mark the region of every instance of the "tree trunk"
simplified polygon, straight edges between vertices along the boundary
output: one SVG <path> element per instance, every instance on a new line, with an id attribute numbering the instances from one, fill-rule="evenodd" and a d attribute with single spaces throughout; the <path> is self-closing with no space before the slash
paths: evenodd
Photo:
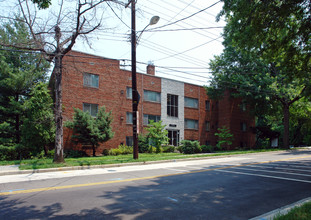
<path id="1" fill-rule="evenodd" d="M 20 138 L 21 140 L 20 135 L 20 115 L 18 112 L 15 116 L 15 131 L 16 143 L 20 143 Z M 15 100 L 18 104 L 19 99 L 19 95 L 17 94 L 15 97 Z"/>
<path id="2" fill-rule="evenodd" d="M 95 145 L 92 145 L 93 151 L 93 157 L 97 156 L 96 155 L 96 150 Z"/>
<path id="3" fill-rule="evenodd" d="M 284 127 L 283 142 L 283 146 L 285 149 L 289 149 L 289 104 L 287 103 L 283 103 L 283 113 L 284 119 L 283 123 Z"/>
<path id="4" fill-rule="evenodd" d="M 55 65 L 54 69 L 55 77 L 55 119 L 56 125 L 55 146 L 55 150 L 53 163 L 62 163 L 64 162 L 63 149 L 63 128 L 62 107 L 62 87 L 61 83 L 62 77 L 62 58 L 63 56 L 59 53 L 57 53 L 55 57 Z"/>

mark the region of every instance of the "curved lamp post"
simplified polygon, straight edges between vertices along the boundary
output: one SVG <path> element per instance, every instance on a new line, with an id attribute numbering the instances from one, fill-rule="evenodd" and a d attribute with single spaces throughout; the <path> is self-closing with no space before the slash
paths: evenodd
<path id="1" fill-rule="evenodd" d="M 146 29 L 148 27 L 151 25 L 157 24 L 157 23 L 160 19 L 160 17 L 158 16 L 153 16 L 150 20 L 149 24 L 145 26 L 145 27 L 141 32 L 140 30 L 140 35 L 137 37 L 136 42 L 137 43 L 138 43 L 140 38 L 142 34 Z"/>
<path id="2" fill-rule="evenodd" d="M 138 110 L 139 95 L 137 89 L 136 67 L 136 45 L 143 32 L 148 26 L 156 24 L 159 21 L 160 17 L 158 16 L 153 16 L 150 21 L 148 25 L 142 30 L 138 38 L 136 36 L 136 29 L 135 0 L 132 0 L 131 3 L 132 7 L 131 8 L 131 48 L 132 54 L 131 52 L 132 68 L 132 95 L 133 125 L 133 157 L 134 159 L 138 159 L 138 124 L 137 126 L 138 113 L 137 108 Z"/>

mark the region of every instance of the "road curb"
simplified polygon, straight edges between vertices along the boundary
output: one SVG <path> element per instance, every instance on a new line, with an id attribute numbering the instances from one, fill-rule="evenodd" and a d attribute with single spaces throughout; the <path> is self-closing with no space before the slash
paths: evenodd
<path id="1" fill-rule="evenodd" d="M 299 207 L 306 203 L 311 201 L 311 197 L 304 199 L 294 203 L 280 208 L 264 214 L 254 218 L 248 220 L 273 220 L 274 218 L 275 217 L 279 215 L 283 215 L 287 214 L 290 210 L 296 207 Z"/>
<path id="2" fill-rule="evenodd" d="M 24 170 L 16 170 L 0 171 L 0 176 L 10 175 L 29 174 L 39 173 L 56 172 L 60 171 L 81 170 L 85 170 L 102 168 L 121 167 L 127 166 L 144 165 L 154 164 L 167 163 L 177 162 L 181 161 L 202 160 L 209 159 L 224 158 L 236 156 L 238 155 L 228 155 L 226 156 L 218 156 L 210 157 L 212 156 L 207 157 L 189 158 L 175 159 L 156 161 L 151 161 L 137 162 L 129 163 L 109 164 L 98 165 L 80 166 L 65 167 L 53 168 L 42 169 Z"/>

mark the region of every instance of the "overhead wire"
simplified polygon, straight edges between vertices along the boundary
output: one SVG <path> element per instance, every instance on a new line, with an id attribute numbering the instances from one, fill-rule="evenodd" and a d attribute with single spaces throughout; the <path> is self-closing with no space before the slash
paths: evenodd
<path id="1" fill-rule="evenodd" d="M 198 48 L 206 45 L 207 44 L 208 44 L 222 37 L 219 37 L 214 39 L 204 43 L 191 48 L 181 52 L 165 57 L 159 58 L 161 59 L 157 59 L 154 61 L 157 61 L 170 58 L 174 57 L 178 55 L 183 54 Z"/>
<path id="2" fill-rule="evenodd" d="M 209 6 L 194 13 L 188 16 L 175 21 L 161 26 L 153 28 L 154 29 L 158 29 L 172 25 L 188 19 L 208 9 L 212 7 L 221 2 L 222 1 L 219 1 Z"/>
<path id="3" fill-rule="evenodd" d="M 168 16 L 162 13 L 164 12 L 160 12 L 156 10 L 145 6 L 146 9 L 148 9 L 144 12 L 152 16 L 154 14 L 150 12 L 149 13 L 150 9 L 151 11 L 155 11 L 157 14 L 161 15 L 162 20 L 170 21 L 169 20 L 164 18 Z M 205 34 L 206 33 L 210 34 L 214 36 L 219 36 L 206 30 L 200 30 L 205 32 L 204 33 L 200 32 L 197 30 L 193 30 L 193 33 L 195 33 L 202 36 L 210 38 L 214 38 L 210 36 Z M 188 28 L 184 25 L 187 25 L 193 28 L 196 28 L 196 26 L 189 24 L 185 22 L 181 23 L 183 24 L 177 23 L 176 25 L 183 28 Z M 155 28 L 149 28 L 148 31 L 157 31 L 157 29 L 160 33 L 161 29 Z M 205 25 L 205 24 L 203 25 L 204 27 Z M 201 25 L 203 24 L 199 24 Z M 149 11 L 148 10 L 149 8 Z"/>
<path id="4" fill-rule="evenodd" d="M 150 3 L 155 5 L 160 8 L 163 8 L 163 10 L 167 10 L 171 12 L 171 13 L 175 13 L 176 12 L 168 8 L 173 8 L 182 9 L 183 12 L 185 12 L 183 16 L 188 16 L 186 15 L 190 13 L 193 13 L 193 10 L 189 11 L 184 10 L 184 9 L 190 7 L 188 6 L 193 7 L 193 4 L 189 5 L 187 4 L 189 3 L 185 3 L 186 5 L 186 7 L 185 8 L 181 8 L 177 6 L 179 5 L 173 4 L 169 1 L 162 1 L 162 3 L 160 3 L 150 2 Z M 203 17 L 200 17 L 196 16 L 191 19 L 191 21 L 196 23 L 200 25 L 204 24 L 204 26 L 208 23 L 215 24 L 209 20 L 211 19 L 203 19 Z M 167 20 L 166 20 L 168 23 L 171 22 L 172 18 L 175 18 L 176 16 L 172 17 L 171 17 Z M 199 10 L 203 7 L 199 8 L 197 6 L 197 9 L 195 10 Z M 169 7 L 162 6 L 165 4 L 169 5 L 167 6 Z M 210 15 L 208 16 L 213 16 L 214 18 L 217 16 Z M 161 11 L 162 15 L 164 13 Z M 167 18 L 167 14 L 164 14 L 166 16 Z M 154 10 L 152 9 L 148 8 L 151 10 Z M 186 22 L 183 23 L 187 24 Z M 179 14 L 181 13 L 176 13 Z M 204 12 L 206 12 L 205 10 Z M 187 14 L 185 14 L 186 12 Z M 149 6 L 149 3 L 148 4 Z M 199 20 L 201 21 L 198 21 Z"/>
<path id="5" fill-rule="evenodd" d="M 215 17 L 217 16 L 207 11 L 204 11 L 204 13 L 214 17 Z M 200 8 L 192 4 L 190 7 L 195 8 L 193 9 L 199 10 Z M 183 2 L 182 3 L 186 4 L 188 3 L 182 0 L 178 0 L 179 2 Z M 220 18 L 220 20 L 225 21 L 223 18 Z"/>

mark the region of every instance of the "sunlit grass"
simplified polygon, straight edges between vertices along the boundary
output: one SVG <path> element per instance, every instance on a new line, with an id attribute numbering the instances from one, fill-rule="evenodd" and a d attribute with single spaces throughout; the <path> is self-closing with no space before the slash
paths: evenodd
<path id="1" fill-rule="evenodd" d="M 272 151 L 270 150 L 249 150 L 245 151 L 226 151 L 214 153 L 202 154 L 195 154 L 187 155 L 179 153 L 161 153 L 157 154 L 139 153 L 139 160 L 134 160 L 132 154 L 125 155 L 111 156 L 88 157 L 74 158 L 65 158 L 65 163 L 55 164 L 51 158 L 41 159 L 32 159 L 17 161 L 0 161 L 0 165 L 20 165 L 21 170 L 37 169 L 52 168 L 67 167 L 78 166 L 82 166 L 86 167 L 95 165 L 116 164 L 128 163 L 139 162 L 158 161 L 165 160 L 174 160 L 190 158 L 201 158 L 208 157 L 223 156 L 241 154 L 257 153 L 259 152 Z"/>
<path id="2" fill-rule="evenodd" d="M 283 215 L 279 215 L 275 217 L 274 216 L 274 220 L 310 220 L 311 218 L 311 202 L 308 202 L 303 205 L 299 207 L 296 207 L 289 211 L 287 214 Z"/>

